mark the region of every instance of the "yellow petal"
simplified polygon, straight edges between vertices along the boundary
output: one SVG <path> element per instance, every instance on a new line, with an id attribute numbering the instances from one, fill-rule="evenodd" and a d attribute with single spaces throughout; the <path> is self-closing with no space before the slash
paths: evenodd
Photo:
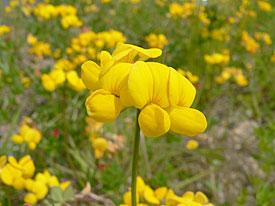
<path id="1" fill-rule="evenodd" d="M 12 185 L 13 181 L 13 177 L 9 170 L 7 166 L 5 166 L 2 170 L 0 174 L 1 176 L 1 178 L 4 183 L 4 184 L 8 185 Z"/>
<path id="2" fill-rule="evenodd" d="M 19 178 L 15 178 L 12 185 L 13 185 L 13 187 L 17 190 L 23 190 L 25 186 L 25 179 L 21 177 L 17 177 Z"/>
<path id="3" fill-rule="evenodd" d="M 153 91 L 152 102 L 153 102 L 164 108 L 169 106 L 168 92 L 168 85 L 170 69 L 165 65 L 155 62 L 149 62 L 145 64 L 147 64 L 151 71 L 153 79 Z"/>
<path id="4" fill-rule="evenodd" d="M 128 95 L 128 76 L 131 69 L 133 65 L 129 63 L 120 63 L 113 66 L 101 79 L 100 78 L 101 88 L 111 92 L 113 94 L 117 96 L 121 99 L 121 103 L 127 107 L 131 105 Z"/>
<path id="5" fill-rule="evenodd" d="M 72 183 L 70 181 L 66 181 L 62 183 L 61 182 L 60 187 L 63 191 L 67 189 L 66 188 Z"/>
<path id="6" fill-rule="evenodd" d="M 150 104 L 143 108 L 139 115 L 138 120 L 141 130 L 146 137 L 157 137 L 162 135 L 166 133 L 170 128 L 170 119 L 168 113 L 163 109 L 159 106 L 155 104 Z"/>
<path id="7" fill-rule="evenodd" d="M 81 91 L 85 89 L 86 89 L 86 87 L 83 82 L 81 78 L 78 76 L 77 72 L 73 70 L 74 71 L 69 71 L 66 76 L 70 87 L 76 91 Z"/>
<path id="8" fill-rule="evenodd" d="M 156 194 L 154 195 L 158 198 L 157 199 L 161 201 L 162 200 L 163 200 L 166 195 L 168 189 L 166 188 L 168 187 L 160 187 L 156 189 L 154 193 Z"/>
<path id="9" fill-rule="evenodd" d="M 31 191 L 34 184 L 34 180 L 29 178 L 27 180 L 26 178 L 25 187 L 28 191 Z"/>
<path id="10" fill-rule="evenodd" d="M 139 176 L 137 178 L 137 190 L 139 193 L 141 197 L 145 189 L 146 185 L 143 179 Z"/>
<path id="11" fill-rule="evenodd" d="M 170 73 L 168 91 L 169 101 L 171 106 L 177 106 L 175 105 L 186 107 L 190 107 L 192 104 L 194 100 L 196 94 L 196 90 L 195 88 L 189 80 L 172 68 L 170 66 Z"/>
<path id="12" fill-rule="evenodd" d="M 160 201 L 155 197 L 154 192 L 149 186 L 146 186 L 144 193 L 144 199 L 148 202 L 152 204 L 160 204 Z"/>
<path id="13" fill-rule="evenodd" d="M 28 193 L 24 198 L 24 202 L 29 204 L 33 205 L 37 203 L 37 199 L 36 195 L 32 193 Z"/>
<path id="14" fill-rule="evenodd" d="M 185 192 L 182 197 L 185 198 L 187 198 L 193 200 L 194 198 L 194 193 L 191 191 L 187 191 L 189 192 Z"/>
<path id="15" fill-rule="evenodd" d="M 124 193 L 123 198 L 124 203 L 129 206 L 131 205 L 131 191 L 127 191 L 129 192 Z M 139 196 L 137 192 L 136 199 L 137 203 L 139 203 Z"/>
<path id="16" fill-rule="evenodd" d="M 117 117 L 122 109 L 122 106 L 119 98 L 112 94 L 108 91 L 102 89 L 98 89 L 100 90 L 97 90 L 93 93 L 86 99 L 86 103 L 85 103 L 88 114 L 90 116 L 95 120 L 101 122 L 105 122 L 105 123 L 114 121 Z"/>
<path id="17" fill-rule="evenodd" d="M 112 57 L 108 51 L 101 51 L 100 56 L 100 60 L 101 66 L 107 65 L 106 64 L 107 62 L 111 60 Z"/>
<path id="18" fill-rule="evenodd" d="M 24 141 L 23 137 L 19 135 L 13 135 L 12 137 L 12 141 L 17 144 L 22 144 Z"/>
<path id="19" fill-rule="evenodd" d="M 41 78 L 43 87 L 46 89 L 44 90 L 51 91 L 55 90 L 57 85 L 56 85 L 54 80 L 47 74 L 43 74 Z"/>
<path id="20" fill-rule="evenodd" d="M 171 120 L 171 131 L 175 133 L 182 134 L 188 136 L 194 136 L 204 132 L 207 126 L 207 122 L 205 117 L 204 114 L 197 110 L 192 108 L 182 107 L 177 106 L 175 107 L 170 108 L 168 112 Z"/>
<path id="21" fill-rule="evenodd" d="M 35 170 L 35 166 L 33 161 L 32 160 L 28 161 L 24 166 L 23 175 L 23 177 L 27 178 L 31 178 L 34 174 Z"/>
<path id="22" fill-rule="evenodd" d="M 128 82 L 128 89 L 129 95 L 131 98 L 132 102 L 134 106 L 140 109 L 144 107 L 147 103 L 151 101 L 153 96 L 153 79 L 151 71 L 148 65 L 144 62 L 138 61 L 133 66 L 131 71 L 130 72 Z"/>
<path id="23" fill-rule="evenodd" d="M 101 137 L 97 138 L 93 141 L 93 146 L 94 148 L 103 152 L 106 150 L 107 146 L 107 141 L 103 138 L 99 138 Z"/>
<path id="24" fill-rule="evenodd" d="M 91 61 L 86 61 L 81 67 L 81 77 L 85 85 L 89 90 L 94 91 L 94 90 L 99 89 L 99 84 L 98 79 L 100 71 L 100 68 L 95 62 Z"/>
<path id="25" fill-rule="evenodd" d="M 202 193 L 202 192 L 198 192 L 195 194 L 194 201 L 199 203 L 204 204 L 208 203 L 208 199 L 205 194 Z"/>
<path id="26" fill-rule="evenodd" d="M 50 187 L 54 187 L 59 186 L 59 181 L 57 177 L 56 176 L 52 176 L 48 179 L 48 183 Z"/>

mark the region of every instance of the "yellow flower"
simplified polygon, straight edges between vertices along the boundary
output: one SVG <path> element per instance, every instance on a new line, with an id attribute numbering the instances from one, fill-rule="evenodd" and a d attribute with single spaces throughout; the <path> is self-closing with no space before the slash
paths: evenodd
<path id="1" fill-rule="evenodd" d="M 12 141 L 17 144 L 22 144 L 24 142 L 24 138 L 22 136 L 18 135 L 13 135 L 12 137 Z"/>
<path id="2" fill-rule="evenodd" d="M 63 17 L 62 17 L 61 21 L 62 27 L 66 29 L 70 27 L 81 27 L 83 24 L 84 23 L 80 20 L 79 19 L 76 15 L 67 15 Z"/>
<path id="3" fill-rule="evenodd" d="M 167 187 L 160 187 L 154 190 L 143 182 L 142 188 L 143 187 L 144 188 L 142 193 L 138 192 L 137 195 L 137 205 L 140 206 L 148 206 L 152 204 L 157 205 L 164 205 L 164 201 L 166 206 L 215 206 L 211 203 L 209 203 L 208 199 L 205 194 L 201 193 L 203 192 L 197 192 L 195 195 L 193 192 L 189 191 L 185 193 L 181 196 L 177 196 L 173 191 L 172 189 L 167 190 Z M 127 191 L 129 192 L 124 193 L 123 198 L 124 204 L 120 204 L 120 206 L 131 206 L 131 191 Z M 137 184 L 137 192 L 139 189 L 140 185 Z M 139 179 L 143 181 L 141 177 L 138 177 Z"/>
<path id="4" fill-rule="evenodd" d="M 184 77 L 172 68 L 166 66 L 158 63 L 152 62 L 147 63 L 139 61 L 135 63 L 129 75 L 128 84 L 128 89 L 129 95 L 134 106 L 142 110 L 138 119 L 140 127 L 145 136 L 150 137 L 157 137 L 166 133 L 169 129 L 173 132 L 190 136 L 194 136 L 204 131 L 206 127 L 206 120 L 203 114 L 197 110 L 189 108 L 193 102 L 196 92 L 194 86 Z"/>
<path id="5" fill-rule="evenodd" d="M 205 55 L 204 58 L 207 63 L 212 64 L 219 64 L 224 65 L 230 60 L 230 56 L 226 54 L 216 53 L 215 53 L 211 55 Z"/>
<path id="6" fill-rule="evenodd" d="M 166 35 L 161 34 L 157 35 L 155 34 L 152 34 L 148 35 L 145 39 L 150 47 L 153 47 L 163 49 L 164 46 L 168 44 L 168 42 L 165 36 Z"/>
<path id="7" fill-rule="evenodd" d="M 9 33 L 10 31 L 10 27 L 9 27 L 5 25 L 1 25 L 0 28 L 0 36 L 6 33 Z"/>
<path id="8" fill-rule="evenodd" d="M 103 138 L 99 138 L 101 137 L 97 138 L 93 141 L 93 146 L 95 150 L 95 156 L 97 159 L 102 157 L 104 154 L 104 152 L 107 148 L 107 141 Z"/>
<path id="9" fill-rule="evenodd" d="M 254 54 L 258 49 L 260 45 L 256 42 L 254 38 L 249 35 L 247 31 L 243 31 L 242 34 L 242 44 L 245 48 L 246 50 L 252 54 Z"/>
<path id="10" fill-rule="evenodd" d="M 272 7 L 268 2 L 264 1 L 259 1 L 257 2 L 260 9 L 267 12 L 271 12 L 272 11 Z"/>
<path id="11" fill-rule="evenodd" d="M 34 164 L 29 155 L 26 155 L 17 162 L 17 161 L 14 157 L 10 156 L 8 159 L 8 163 L 3 167 L 1 173 L 0 173 L 3 183 L 7 185 L 11 185 L 16 189 L 20 190 L 24 188 L 25 186 L 25 179 L 32 177 L 35 171 L 35 167 Z"/>
<path id="12" fill-rule="evenodd" d="M 24 202 L 32 205 L 36 204 L 38 200 L 37 199 L 36 195 L 32 193 L 28 193 L 24 198 Z"/>
<path id="13" fill-rule="evenodd" d="M 161 50 L 157 49 L 144 49 L 136 46 L 125 44 L 119 44 L 112 55 L 105 51 L 101 52 L 101 68 L 96 63 L 89 61 L 85 62 L 82 66 L 82 79 L 85 85 L 92 91 L 94 91 L 86 100 L 86 104 L 87 111 L 90 116 L 97 121 L 102 122 L 110 122 L 115 120 L 121 111 L 123 109 L 127 107 L 132 106 L 128 96 L 128 92 L 127 88 L 128 78 L 129 73 L 132 67 L 131 63 L 138 59 L 147 60 L 148 58 L 152 58 L 157 57 L 161 54 Z M 131 62 L 129 63 L 123 63 L 125 62 Z"/>
<path id="14" fill-rule="evenodd" d="M 157 49 L 150 49 L 146 50 L 132 45 L 123 44 L 119 44 L 112 55 L 106 52 L 101 52 L 101 68 L 93 62 L 87 62 L 82 65 L 82 78 L 86 86 L 91 90 L 96 89 L 86 100 L 86 107 L 89 115 L 97 121 L 104 122 L 110 122 L 116 119 L 120 112 L 131 105 L 141 110 L 138 121 L 142 131 L 147 137 L 156 137 L 165 134 L 168 130 L 189 136 L 194 136 L 204 131 L 206 127 L 206 120 L 203 114 L 197 110 L 189 108 L 193 102 L 196 92 L 194 87 L 188 80 L 173 69 L 161 64 L 153 62 L 144 63 L 143 61 L 149 58 L 158 57 L 162 52 Z"/>
<path id="15" fill-rule="evenodd" d="M 192 150 L 196 149 L 198 147 L 199 143 L 197 141 L 193 140 L 189 140 L 186 146 L 187 149 Z"/>

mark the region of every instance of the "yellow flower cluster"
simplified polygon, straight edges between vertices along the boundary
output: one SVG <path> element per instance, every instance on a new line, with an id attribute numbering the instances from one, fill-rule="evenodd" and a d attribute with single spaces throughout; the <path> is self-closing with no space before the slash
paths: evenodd
<path id="1" fill-rule="evenodd" d="M 26 189 L 29 193 L 25 196 L 24 201 L 30 204 L 36 204 L 38 200 L 44 199 L 48 192 L 48 187 L 59 187 L 64 191 L 70 184 L 70 182 L 64 182 L 60 184 L 56 176 L 52 176 L 46 169 L 43 173 L 37 173 L 34 179 L 32 179 L 35 172 L 35 166 L 33 161 L 29 155 L 24 156 L 18 161 L 12 156 L 8 157 L 4 155 L 0 157 L 0 179 L 4 184 L 12 187 L 17 190 L 22 190 Z"/>
<path id="2" fill-rule="evenodd" d="M 41 133 L 40 132 L 37 128 L 31 126 L 26 123 L 25 123 L 21 126 L 20 131 L 20 133 L 12 136 L 12 141 L 17 144 L 22 144 L 25 142 L 27 143 L 30 150 L 32 150 L 36 149 L 38 143 L 41 141 L 42 137 Z"/>
<path id="3" fill-rule="evenodd" d="M 9 3 L 9 5 L 5 7 L 5 11 L 6 13 L 10 13 L 13 9 L 19 5 L 19 1 L 17 0 L 11 0 Z"/>
<path id="4" fill-rule="evenodd" d="M 255 34 L 255 38 L 258 40 L 261 40 L 265 42 L 265 44 L 270 45 L 272 44 L 272 41 L 269 34 L 264 32 L 258 32 Z"/>
<path id="5" fill-rule="evenodd" d="M 265 1 L 258 1 L 257 3 L 260 9 L 267 12 L 271 12 L 272 11 L 272 7 L 271 4 Z"/>
<path id="6" fill-rule="evenodd" d="M 6 33 L 9 33 L 10 31 L 10 27 L 9 27 L 5 25 L 1 25 L 0 28 L 0 36 Z"/>
<path id="7" fill-rule="evenodd" d="M 90 31 L 79 34 L 78 38 L 73 38 L 71 43 L 71 47 L 67 48 L 67 54 L 69 55 L 73 55 L 78 54 L 79 57 L 83 56 L 87 59 L 82 60 L 81 64 L 82 63 L 88 59 L 86 58 L 95 59 L 98 57 L 98 50 L 103 48 L 107 48 L 111 49 L 119 42 L 126 42 L 126 39 L 121 32 L 114 30 L 109 30 L 111 31 L 106 31 L 97 33 Z M 74 63 L 77 60 L 73 60 Z"/>
<path id="8" fill-rule="evenodd" d="M 242 46 L 244 46 L 246 50 L 252 54 L 254 54 L 258 49 L 260 45 L 256 42 L 254 38 L 249 35 L 247 31 L 243 31 L 242 34 Z"/>
<path id="9" fill-rule="evenodd" d="M 167 187 L 159 187 L 154 190 L 149 186 L 145 184 L 144 180 L 140 177 L 137 177 L 137 206 L 141 206 L 160 205 L 165 206 L 215 206 L 211 203 L 210 203 L 206 195 L 201 192 L 196 192 L 196 194 L 192 193 L 194 192 L 189 191 L 185 193 L 181 196 L 176 195 L 173 191 L 172 189 L 168 189 Z M 123 199 L 124 203 L 119 205 L 122 206 L 131 206 L 131 191 L 128 191 L 123 195 Z"/>
<path id="10" fill-rule="evenodd" d="M 76 71 L 73 70 L 66 72 L 62 69 L 54 69 L 48 74 L 43 74 L 41 78 L 43 87 L 48 91 L 53 91 L 61 85 L 67 80 L 68 83 L 71 88 L 76 91 L 81 91 L 85 89 L 87 89 L 86 88 L 81 79 L 78 75 Z"/>
<path id="11" fill-rule="evenodd" d="M 169 11 L 171 15 L 174 19 L 175 19 L 179 18 L 177 17 L 186 18 L 192 15 L 193 14 L 195 14 L 195 11 L 198 10 L 198 16 L 202 23 L 206 25 L 207 25 L 211 22 L 210 21 L 207 16 L 207 14 L 203 11 L 205 11 L 205 7 L 203 6 L 202 5 L 197 8 L 197 6 L 195 2 L 187 2 L 181 5 L 181 4 L 175 2 L 169 5 Z"/>
<path id="12" fill-rule="evenodd" d="M 50 186 L 50 188 L 55 187 L 59 187 L 64 191 L 71 183 L 68 181 L 67 181 L 60 183 L 57 177 L 50 174 L 48 170 L 46 170 L 42 173 L 37 173 L 34 179 L 27 179 L 25 183 L 25 188 L 30 192 L 25 196 L 24 201 L 27 203 L 32 204 L 36 204 L 38 200 L 44 199 L 48 193 L 49 189 Z"/>
<path id="13" fill-rule="evenodd" d="M 27 38 L 27 42 L 33 47 L 29 49 L 29 53 L 32 54 L 39 56 L 51 56 L 52 54 L 51 47 L 49 43 L 42 42 L 37 40 L 37 38 L 30 34 L 28 34 Z"/>
<path id="14" fill-rule="evenodd" d="M 55 18 L 59 16 L 61 16 L 61 23 L 62 27 L 66 29 L 70 27 L 81 27 L 83 23 L 82 22 L 77 16 L 77 9 L 74 7 L 70 5 L 60 5 L 56 6 L 51 4 L 41 3 L 40 2 L 37 6 L 33 11 L 35 15 L 42 19 L 49 20 L 47 19 Z"/>
<path id="15" fill-rule="evenodd" d="M 205 55 L 204 58 L 207 63 L 212 64 L 217 64 L 224 65 L 228 63 L 230 59 L 230 55 L 228 53 L 226 49 L 223 53 L 214 53 L 211 55 Z"/>
<path id="16" fill-rule="evenodd" d="M 198 82 L 199 81 L 199 77 L 197 75 L 193 75 L 190 71 L 185 71 L 181 69 L 178 69 L 177 71 L 184 76 L 188 78 L 188 80 L 194 84 Z"/>
<path id="17" fill-rule="evenodd" d="M 217 76 L 215 80 L 216 80 L 217 83 L 222 84 L 227 81 L 232 77 L 233 77 L 236 83 L 240 86 L 247 86 L 248 84 L 248 82 L 246 78 L 243 74 L 242 70 L 235 67 L 225 67 L 220 76 Z"/>
<path id="18" fill-rule="evenodd" d="M 28 155 L 25 156 L 18 161 L 12 156 L 7 157 L 5 155 L 0 157 L 0 169 L 1 181 L 5 184 L 11 186 L 12 186 L 17 190 L 23 190 L 25 187 L 25 181 L 33 176 L 35 171 L 35 166 L 30 156 Z"/>
<path id="19" fill-rule="evenodd" d="M 193 102 L 196 92 L 194 86 L 182 75 L 172 68 L 162 64 L 154 62 L 143 62 L 150 58 L 156 58 L 160 56 L 162 51 L 156 48 L 148 49 L 144 49 L 133 45 L 120 43 L 116 48 L 112 55 L 106 51 L 101 52 L 101 62 L 100 66 L 92 61 L 85 62 L 82 66 L 82 79 L 87 88 L 92 91 L 91 95 L 86 99 L 86 108 L 89 115 L 98 122 L 109 122 L 113 121 L 117 118 L 121 111 L 128 107 L 133 106 L 141 110 L 138 120 L 141 129 L 145 136 L 150 137 L 157 137 L 162 135 L 170 130 L 175 133 L 182 134 L 189 136 L 194 136 L 202 132 L 206 129 L 207 124 L 205 116 L 198 110 L 190 108 Z"/>
<path id="20" fill-rule="evenodd" d="M 152 33 L 148 35 L 145 39 L 148 44 L 151 48 L 158 48 L 163 49 L 164 46 L 168 45 L 168 42 L 164 34 L 157 34 L 159 35 L 153 34 Z"/>
<path id="21" fill-rule="evenodd" d="M 215 29 L 211 32 L 211 38 L 218 41 L 227 41 L 231 38 L 229 36 L 230 28 L 231 27 L 221 27 L 223 28 Z"/>
<path id="22" fill-rule="evenodd" d="M 88 58 L 95 59 L 99 56 L 98 50 L 104 48 L 113 48 L 117 42 L 125 42 L 126 39 L 121 32 L 115 30 L 106 31 L 97 33 L 90 31 L 82 33 L 76 38 L 72 38 L 71 46 L 66 49 L 67 54 L 69 55 L 68 59 L 61 59 L 57 60 L 52 71 L 48 74 L 42 74 L 42 83 L 44 88 L 48 91 L 53 91 L 63 83 L 67 80 L 70 87 L 76 91 L 81 91 L 86 88 L 81 79 L 78 75 L 76 71 L 72 71 L 79 65 L 86 61 Z M 28 41 L 34 45 L 37 41 L 34 37 L 30 36 Z"/>

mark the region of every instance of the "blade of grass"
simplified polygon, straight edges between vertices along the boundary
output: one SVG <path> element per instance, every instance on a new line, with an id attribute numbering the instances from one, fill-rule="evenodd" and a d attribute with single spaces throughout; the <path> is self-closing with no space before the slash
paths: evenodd
<path id="1" fill-rule="evenodd" d="M 22 111 L 22 105 L 20 105 L 17 111 L 12 118 L 12 119 L 9 130 L 5 139 L 2 145 L 1 150 L 3 154 L 7 154 L 8 150 L 7 150 L 8 148 L 7 147 L 13 132 L 14 132 L 16 126 L 18 122 L 20 115 Z"/>

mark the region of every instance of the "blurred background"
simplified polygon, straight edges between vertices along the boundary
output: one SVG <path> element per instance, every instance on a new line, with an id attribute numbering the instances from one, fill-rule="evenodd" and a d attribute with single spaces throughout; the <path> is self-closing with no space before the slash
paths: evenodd
<path id="1" fill-rule="evenodd" d="M 154 189 L 164 186 L 170 188 L 180 196 L 187 191 L 202 191 L 214 205 L 228 206 L 275 205 L 275 176 L 274 172 L 275 160 L 275 93 L 274 88 L 275 68 L 275 1 L 269 0 L 101 0 L 2 0 L 0 5 L 0 158 L 0 205 L 23 205 L 30 190 L 27 185 L 37 182 L 47 182 L 47 187 L 37 183 L 37 191 L 43 191 L 36 205 L 69 205 L 118 205 L 123 203 L 123 195 L 130 185 L 132 144 L 135 113 L 134 108 L 130 108 L 121 113 L 118 119 L 114 122 L 106 124 L 99 123 L 88 117 L 85 107 L 85 100 L 90 93 L 81 80 L 80 66 L 88 59 L 99 63 L 99 53 L 104 50 L 112 52 L 119 41 L 147 48 L 160 48 L 164 53 L 156 61 L 173 67 L 192 82 L 198 91 L 192 107 L 204 112 L 208 122 L 208 128 L 204 133 L 193 138 L 170 133 L 158 138 L 141 138 L 139 174 L 147 184 Z M 4 172 L 8 161 L 23 169 L 24 184 L 12 181 L 18 176 L 16 171 Z M 32 158 L 27 164 L 25 160 L 18 161 L 27 155 Z M 6 159 L 7 155 L 17 160 Z M 28 184 L 24 178 L 31 179 Z"/>

